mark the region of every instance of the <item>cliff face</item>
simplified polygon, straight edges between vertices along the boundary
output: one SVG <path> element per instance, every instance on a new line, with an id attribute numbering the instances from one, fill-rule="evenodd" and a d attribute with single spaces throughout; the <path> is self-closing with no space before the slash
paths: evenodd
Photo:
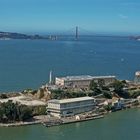
<path id="1" fill-rule="evenodd" d="M 29 35 L 17 33 L 5 32 L 0 32 L 0 39 L 46 39 L 48 38 L 38 35 Z"/>
<path id="2" fill-rule="evenodd" d="M 51 92 L 50 92 L 46 86 L 42 86 L 39 90 L 38 88 L 37 94 L 34 96 L 38 99 L 42 99 L 40 100 L 46 101 L 50 99 Z"/>

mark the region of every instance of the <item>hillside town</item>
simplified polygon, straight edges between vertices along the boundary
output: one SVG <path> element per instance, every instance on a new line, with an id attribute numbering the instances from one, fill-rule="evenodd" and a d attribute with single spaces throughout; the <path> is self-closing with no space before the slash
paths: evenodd
<path id="1" fill-rule="evenodd" d="M 45 85 L 41 86 L 38 90 L 27 89 L 21 92 L 17 93 L 4 93 L 0 94 L 0 126 L 17 126 L 33 124 L 37 124 L 41 123 L 48 127 L 51 126 L 71 123 L 84 121 L 102 118 L 108 113 L 135 107 L 139 107 L 140 103 L 140 72 L 136 72 L 135 75 L 134 81 L 123 80 L 119 80 L 114 76 L 92 76 L 88 75 L 76 76 L 56 77 L 54 82 L 52 79 L 52 72 L 50 72 L 49 78 L 49 82 Z"/>

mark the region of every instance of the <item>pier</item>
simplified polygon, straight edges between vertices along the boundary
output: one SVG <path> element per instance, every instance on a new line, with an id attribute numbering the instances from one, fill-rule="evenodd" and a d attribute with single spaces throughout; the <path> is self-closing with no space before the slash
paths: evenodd
<path id="1" fill-rule="evenodd" d="M 81 118 L 78 116 L 79 119 L 76 119 L 77 115 L 76 117 L 70 117 L 58 119 L 45 122 L 43 122 L 43 125 L 47 127 L 57 126 L 62 125 L 75 123 L 88 121 L 93 120 L 104 118 L 104 115 L 102 114 L 97 114 L 95 115 L 87 116 L 83 118 Z"/>

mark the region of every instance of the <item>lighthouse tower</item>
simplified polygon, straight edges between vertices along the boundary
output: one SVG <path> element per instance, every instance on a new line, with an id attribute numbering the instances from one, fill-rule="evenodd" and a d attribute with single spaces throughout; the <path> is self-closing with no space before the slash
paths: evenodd
<path id="1" fill-rule="evenodd" d="M 49 83 L 51 86 L 52 82 L 52 71 L 50 71 L 49 78 Z"/>

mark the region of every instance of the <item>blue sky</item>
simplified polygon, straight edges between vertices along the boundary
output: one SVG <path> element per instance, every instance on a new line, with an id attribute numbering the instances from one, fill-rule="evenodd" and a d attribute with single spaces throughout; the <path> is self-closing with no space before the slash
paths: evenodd
<path id="1" fill-rule="evenodd" d="M 68 30 L 78 25 L 79 27 L 99 33 L 140 33 L 140 0 L 0 0 L 0 31 L 6 31 L 27 32 L 34 33 L 59 32 Z"/>

